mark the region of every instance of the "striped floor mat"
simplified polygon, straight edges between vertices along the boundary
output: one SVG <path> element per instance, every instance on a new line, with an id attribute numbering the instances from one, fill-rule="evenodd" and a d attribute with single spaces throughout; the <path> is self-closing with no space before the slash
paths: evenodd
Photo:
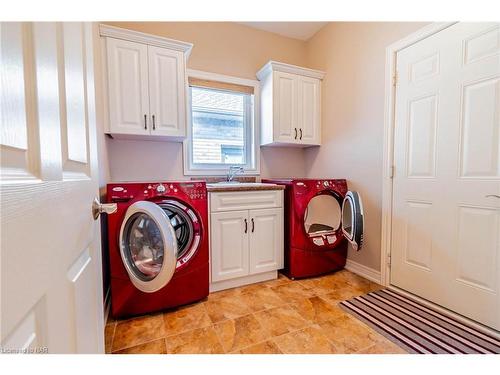
<path id="1" fill-rule="evenodd" d="M 384 289 L 346 301 L 341 302 L 340 306 L 349 313 L 361 320 L 392 341 L 412 353 L 450 353 L 454 354 L 471 353 L 500 353 L 500 340 L 490 335 L 436 311 L 416 301 L 391 290 Z"/>

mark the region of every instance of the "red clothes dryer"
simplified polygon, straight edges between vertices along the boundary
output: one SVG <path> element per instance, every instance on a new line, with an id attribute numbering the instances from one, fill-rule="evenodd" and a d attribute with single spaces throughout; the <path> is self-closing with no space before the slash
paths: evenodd
<path id="1" fill-rule="evenodd" d="M 188 182 L 134 183 L 113 183 L 107 185 L 107 201 L 118 204 L 117 213 L 108 217 L 108 230 L 110 263 L 112 315 L 117 318 L 152 312 L 193 302 L 205 298 L 209 292 L 208 216 L 207 211 L 207 195 L 205 182 L 192 181 Z"/>
<path id="2" fill-rule="evenodd" d="M 361 248 L 363 239 L 363 227 L 364 223 L 362 203 L 358 193 L 348 191 L 346 179 L 264 179 L 263 182 L 285 185 L 285 264 L 284 273 L 291 278 L 301 278 L 315 276 L 343 268 L 346 262 L 348 241 L 356 251 Z"/>

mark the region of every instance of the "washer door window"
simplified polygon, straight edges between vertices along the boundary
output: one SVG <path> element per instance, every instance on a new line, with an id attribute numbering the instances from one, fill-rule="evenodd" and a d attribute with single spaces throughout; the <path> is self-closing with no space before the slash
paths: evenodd
<path id="1" fill-rule="evenodd" d="M 178 253 L 178 244 L 174 229 L 169 218 L 163 209 L 155 203 L 145 201 L 141 201 L 133 204 L 128 208 L 120 230 L 120 249 L 121 257 L 132 283 L 141 291 L 150 293 L 158 290 L 165 286 L 171 279 L 175 271 Z"/>
<path id="2" fill-rule="evenodd" d="M 304 215 L 304 228 L 309 237 L 324 236 L 334 234 L 340 226 L 341 220 L 341 207 L 339 202 L 333 195 L 327 194 L 321 194 L 313 197 L 309 202 Z"/>
<path id="3" fill-rule="evenodd" d="M 360 250 L 362 246 L 363 242 L 364 220 L 362 202 L 359 193 L 348 191 L 343 201 L 342 208 L 342 231 L 345 237 L 351 244 L 355 250 Z"/>

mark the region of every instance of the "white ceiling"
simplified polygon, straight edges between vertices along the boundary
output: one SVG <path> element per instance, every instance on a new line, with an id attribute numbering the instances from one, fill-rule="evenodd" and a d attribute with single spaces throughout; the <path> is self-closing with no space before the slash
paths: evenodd
<path id="1" fill-rule="evenodd" d="M 239 22 L 242 24 L 258 29 L 271 32 L 296 39 L 305 41 L 312 37 L 317 31 L 327 24 L 327 22 Z"/>

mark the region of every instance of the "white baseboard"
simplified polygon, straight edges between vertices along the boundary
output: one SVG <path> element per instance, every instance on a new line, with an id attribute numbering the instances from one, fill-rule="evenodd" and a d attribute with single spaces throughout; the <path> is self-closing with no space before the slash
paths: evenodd
<path id="1" fill-rule="evenodd" d="M 356 274 L 376 283 L 381 284 L 381 272 L 361 264 L 353 261 L 349 259 L 347 259 L 345 267 L 348 270 Z"/>
<path id="2" fill-rule="evenodd" d="M 210 292 L 214 292 L 246 285 L 261 282 L 270 280 L 277 279 L 278 275 L 277 270 L 242 277 L 233 279 L 225 280 L 217 282 L 211 282 L 209 287 Z"/>
<path id="3" fill-rule="evenodd" d="M 106 325 L 108 321 L 111 305 L 110 292 L 110 288 L 108 287 L 107 291 L 106 289 L 106 294 L 104 300 L 104 324 Z"/>

